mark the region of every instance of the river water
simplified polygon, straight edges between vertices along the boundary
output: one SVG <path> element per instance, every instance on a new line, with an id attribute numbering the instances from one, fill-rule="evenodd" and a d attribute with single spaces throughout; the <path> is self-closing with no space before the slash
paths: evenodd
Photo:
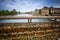
<path id="1" fill-rule="evenodd" d="M 22 23 L 25 22 L 23 23 L 28 22 L 28 19 L 0 19 L 0 23 Z M 52 20 L 46 19 L 32 19 L 32 22 L 50 22 Z M 16 16 L 34 16 L 31 14 L 16 14 L 18 15 L 13 15 Z"/>

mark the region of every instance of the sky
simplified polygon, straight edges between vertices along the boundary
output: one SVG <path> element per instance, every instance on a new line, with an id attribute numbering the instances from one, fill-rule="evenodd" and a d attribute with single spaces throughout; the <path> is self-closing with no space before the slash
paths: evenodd
<path id="1" fill-rule="evenodd" d="M 56 7 L 60 7 L 60 0 L 0 0 L 0 10 L 4 10 L 2 9 L 7 10 L 11 10 L 16 9 L 18 11 L 25 12 L 32 11 L 36 9 L 40 9 L 44 6 L 48 6 L 48 7 L 52 6 Z"/>

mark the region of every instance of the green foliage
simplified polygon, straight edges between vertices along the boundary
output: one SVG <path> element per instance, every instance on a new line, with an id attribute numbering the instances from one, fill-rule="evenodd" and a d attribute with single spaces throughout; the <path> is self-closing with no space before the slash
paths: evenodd
<path id="1" fill-rule="evenodd" d="M 51 8 L 49 8 L 49 15 L 53 15 L 51 13 Z"/>
<path id="2" fill-rule="evenodd" d="M 41 14 L 41 9 L 39 9 L 39 13 Z"/>
<path id="3" fill-rule="evenodd" d="M 16 12 L 5 10 L 1 10 L 0 12 L 0 16 L 12 15 L 14 15 L 19 13 L 21 12 Z"/>

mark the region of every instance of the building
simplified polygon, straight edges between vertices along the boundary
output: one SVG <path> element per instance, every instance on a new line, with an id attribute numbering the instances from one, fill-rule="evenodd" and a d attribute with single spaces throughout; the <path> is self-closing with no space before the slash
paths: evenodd
<path id="1" fill-rule="evenodd" d="M 40 16 L 38 15 L 46 16 L 50 15 L 55 16 L 60 16 L 60 8 L 52 7 L 54 6 L 48 7 L 44 6 L 46 7 L 43 7 L 43 8 L 39 10 L 40 9 L 37 9 L 31 13 L 35 16 Z M 39 12 L 40 12 L 40 13 L 39 14 Z"/>
<path id="2" fill-rule="evenodd" d="M 14 12 L 12 13 L 16 13 L 16 9 L 11 10 Z"/>
<path id="3" fill-rule="evenodd" d="M 50 7 L 43 7 L 41 10 L 41 15 L 51 15 L 49 14 L 54 15 L 60 15 L 60 8 Z"/>
<path id="4" fill-rule="evenodd" d="M 38 16 L 39 14 L 39 10 L 37 9 L 34 10 L 36 11 L 32 11 L 32 13 L 34 16 Z"/>
<path id="5" fill-rule="evenodd" d="M 53 8 L 55 7 L 51 8 L 51 11 L 52 15 L 59 15 L 60 17 L 60 8 Z"/>
<path id="6" fill-rule="evenodd" d="M 41 15 L 49 15 L 49 8 L 47 7 L 43 7 L 41 10 Z"/>

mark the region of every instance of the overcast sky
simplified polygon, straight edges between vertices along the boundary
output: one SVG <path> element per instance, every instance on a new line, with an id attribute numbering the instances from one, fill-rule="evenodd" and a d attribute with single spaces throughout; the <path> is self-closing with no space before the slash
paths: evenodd
<path id="1" fill-rule="evenodd" d="M 51 6 L 60 7 L 60 0 L 0 0 L 0 10 L 4 10 L 2 9 L 7 10 L 11 10 L 16 9 L 18 11 L 25 12 L 29 11 L 33 11 L 33 10 L 42 8 L 44 6 Z"/>

